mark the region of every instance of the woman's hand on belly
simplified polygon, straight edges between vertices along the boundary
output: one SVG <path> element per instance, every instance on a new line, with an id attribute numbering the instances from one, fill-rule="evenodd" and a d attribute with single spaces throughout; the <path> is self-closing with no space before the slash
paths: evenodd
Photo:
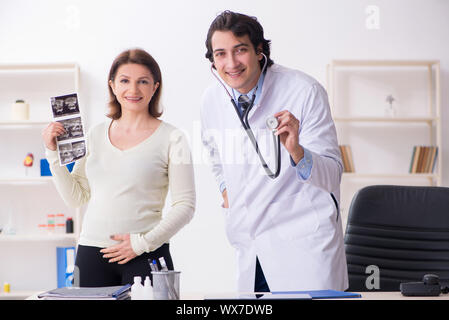
<path id="1" fill-rule="evenodd" d="M 100 252 L 104 254 L 103 258 L 109 259 L 110 257 L 109 263 L 118 262 L 118 264 L 124 264 L 131 260 L 137 256 L 135 252 L 134 252 L 132 248 L 129 234 L 121 234 L 117 235 L 113 235 L 109 238 L 116 241 L 121 241 L 119 244 L 102 249 Z"/>

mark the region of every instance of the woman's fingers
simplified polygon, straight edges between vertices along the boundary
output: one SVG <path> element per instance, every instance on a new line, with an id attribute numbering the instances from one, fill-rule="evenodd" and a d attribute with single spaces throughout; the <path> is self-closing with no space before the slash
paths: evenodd
<path id="1" fill-rule="evenodd" d="M 100 250 L 100 253 L 103 253 L 103 258 L 111 260 L 107 261 L 110 263 L 117 262 L 120 264 L 124 264 L 131 260 L 137 256 L 133 250 L 130 241 L 130 234 L 120 234 L 118 235 L 113 235 L 110 237 L 112 240 L 121 241 L 120 243 Z"/>
<path id="2" fill-rule="evenodd" d="M 116 257 L 109 260 L 109 261 L 107 262 L 112 263 L 116 262 L 121 261 L 119 262 L 119 264 L 123 264 L 125 262 L 121 263 L 120 263 L 121 262 L 123 261 L 121 260 L 126 260 L 127 258 L 126 256 L 120 255 Z"/>
<path id="3" fill-rule="evenodd" d="M 61 123 L 57 122 L 52 122 L 42 131 L 42 136 L 46 146 L 51 150 L 56 150 L 56 137 L 66 133 L 66 131 L 64 127 Z"/>
<path id="4" fill-rule="evenodd" d="M 118 262 L 118 264 L 125 264 L 131 260 L 130 258 L 126 258 L 123 260 Z"/>
<path id="5" fill-rule="evenodd" d="M 57 122 L 53 122 L 52 129 L 51 133 L 58 135 L 64 134 L 66 131 L 63 125 Z"/>

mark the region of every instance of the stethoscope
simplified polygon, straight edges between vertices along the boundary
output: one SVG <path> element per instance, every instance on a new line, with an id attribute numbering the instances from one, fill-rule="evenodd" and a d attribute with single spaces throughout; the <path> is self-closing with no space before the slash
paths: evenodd
<path id="1" fill-rule="evenodd" d="M 276 129 L 278 127 L 279 123 L 275 117 L 271 116 L 266 119 L 267 128 L 271 131 L 273 139 L 276 160 L 276 166 L 274 174 L 267 164 L 260 152 L 257 141 L 251 128 L 248 121 L 248 116 L 253 106 L 256 97 L 256 93 L 258 88 L 256 87 L 252 96 L 249 106 L 243 109 L 243 115 L 241 115 L 238 107 L 232 96 L 226 87 L 220 79 L 215 73 L 213 69 L 213 63 L 211 66 L 211 71 L 214 76 L 224 88 L 232 103 L 240 121 L 248 136 L 252 144 L 255 149 L 257 154 L 266 173 L 270 178 L 275 179 L 279 175 L 281 167 L 280 139 L 280 137 L 275 135 Z M 267 64 L 267 57 L 261 52 L 265 59 L 264 65 L 262 69 L 261 74 L 264 72 Z"/>

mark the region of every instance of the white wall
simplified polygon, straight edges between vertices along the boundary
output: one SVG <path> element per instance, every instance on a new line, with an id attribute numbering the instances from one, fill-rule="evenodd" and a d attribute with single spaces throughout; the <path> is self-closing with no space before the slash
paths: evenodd
<path id="1" fill-rule="evenodd" d="M 0 63 L 35 62 L 56 62 L 75 61 L 81 66 L 81 84 L 80 97 L 88 117 L 87 122 L 89 126 L 105 120 L 107 92 L 107 74 L 113 58 L 123 50 L 132 47 L 142 47 L 154 56 L 162 69 L 164 85 L 163 103 L 166 109 L 163 119 L 185 130 L 189 137 L 194 156 L 197 193 L 197 210 L 195 219 L 172 240 L 172 252 L 177 269 L 182 271 L 182 286 L 184 291 L 231 291 L 235 289 L 235 260 L 233 250 L 226 241 L 220 207 L 220 195 L 208 168 L 202 163 L 199 135 L 199 98 L 205 88 L 213 79 L 209 71 L 209 63 L 204 57 L 205 49 L 204 42 L 208 27 L 218 12 L 229 9 L 257 16 L 265 29 L 267 39 L 272 39 L 272 57 L 275 62 L 305 71 L 325 84 L 325 66 L 332 59 L 437 59 L 441 60 L 442 80 L 443 124 L 449 123 L 449 41 L 449 1 L 441 0 L 339 0 L 302 1 L 296 0 L 220 1 L 216 0 L 126 1 L 104 0 L 87 1 L 45 0 L 0 0 Z M 367 29 L 368 15 L 365 10 L 371 4 L 379 9 L 378 29 Z M 442 159 L 448 159 L 449 139 L 445 138 Z M 449 171 L 446 167 L 443 173 L 443 185 L 449 186 Z M 443 137 L 448 137 L 449 126 L 443 128 Z"/>

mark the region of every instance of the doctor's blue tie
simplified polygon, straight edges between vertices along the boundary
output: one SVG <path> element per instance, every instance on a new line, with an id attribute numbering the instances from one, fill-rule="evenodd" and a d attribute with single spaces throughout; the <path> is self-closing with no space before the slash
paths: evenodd
<path id="1" fill-rule="evenodd" d="M 246 95 L 240 95 L 240 97 L 238 99 L 239 106 L 241 110 L 241 114 L 244 114 L 245 110 L 249 107 L 251 103 L 251 99 Z"/>

